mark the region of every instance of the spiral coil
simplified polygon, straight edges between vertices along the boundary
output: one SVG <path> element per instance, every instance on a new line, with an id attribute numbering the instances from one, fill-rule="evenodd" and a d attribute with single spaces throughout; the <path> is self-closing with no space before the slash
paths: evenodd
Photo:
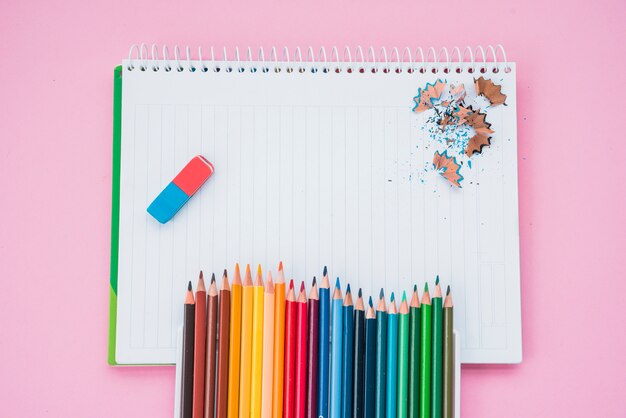
<path id="1" fill-rule="evenodd" d="M 129 71 L 202 72 L 260 72 L 265 73 L 296 72 L 327 73 L 332 72 L 363 73 L 368 72 L 401 73 L 405 72 L 464 73 L 512 72 L 503 45 L 470 48 L 465 46 L 462 53 L 459 47 L 436 49 L 432 47 L 428 48 L 425 55 L 423 48 L 419 47 L 413 52 L 408 47 L 404 49 L 401 56 L 398 47 L 392 47 L 389 54 L 383 46 L 377 55 L 374 47 L 368 47 L 366 55 L 361 45 L 353 49 L 345 46 L 341 58 L 337 46 L 330 48 L 329 60 L 325 47 L 321 47 L 316 55 L 312 47 L 307 48 L 304 60 L 301 48 L 296 47 L 291 55 L 287 47 L 283 48 L 280 58 L 276 48 L 271 47 L 267 60 L 264 48 L 260 47 L 255 57 L 251 48 L 246 48 L 243 55 L 236 46 L 229 57 L 227 47 L 222 49 L 221 59 L 217 58 L 214 48 L 210 47 L 210 59 L 205 59 L 200 46 L 196 57 L 192 56 L 191 48 L 186 46 L 184 58 L 178 45 L 173 46 L 173 57 L 167 45 L 163 45 L 159 57 L 159 47 L 154 44 L 150 48 L 144 43 L 140 45 L 131 45 L 128 58 L 124 63 L 124 68 Z"/>

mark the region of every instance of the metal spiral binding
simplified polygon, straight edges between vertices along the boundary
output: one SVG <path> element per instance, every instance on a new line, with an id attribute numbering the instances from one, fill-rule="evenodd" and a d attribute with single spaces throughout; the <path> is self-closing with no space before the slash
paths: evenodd
<path id="1" fill-rule="evenodd" d="M 401 55 L 397 47 L 392 47 L 389 54 L 383 46 L 377 55 L 373 47 L 367 48 L 367 53 L 360 45 L 353 49 L 345 46 L 341 59 L 337 46 L 330 48 L 329 60 L 325 47 L 321 47 L 317 55 L 311 46 L 307 48 L 303 58 L 302 48 L 296 47 L 291 54 L 288 48 L 284 47 L 279 57 L 276 47 L 271 47 L 267 60 L 264 49 L 260 47 L 255 57 L 251 48 L 247 47 L 242 53 L 236 46 L 229 57 L 227 48 L 222 48 L 221 59 L 217 58 L 214 48 L 210 47 L 209 59 L 204 58 L 201 47 L 198 48 L 197 56 L 193 56 L 190 48 L 186 45 L 184 58 L 178 45 L 174 45 L 172 57 L 167 45 L 162 45 L 160 57 L 158 45 L 152 44 L 149 50 L 147 44 L 131 45 L 128 58 L 123 64 L 126 71 L 205 72 L 212 71 L 216 72 L 239 73 L 249 72 L 274 73 L 286 72 L 337 73 L 345 72 L 358 74 L 367 72 L 400 73 L 406 72 L 459 73 L 467 72 L 494 73 L 511 71 L 504 47 L 500 45 L 477 46 L 474 50 L 468 46 L 462 50 L 458 47 L 437 49 L 429 47 L 424 54 L 424 48 L 419 47 L 413 52 L 406 46 Z"/>

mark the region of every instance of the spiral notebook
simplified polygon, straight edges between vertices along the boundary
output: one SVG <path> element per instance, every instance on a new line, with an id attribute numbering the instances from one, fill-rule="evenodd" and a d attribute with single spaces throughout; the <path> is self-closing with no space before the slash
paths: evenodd
<path id="1" fill-rule="evenodd" d="M 109 362 L 113 364 L 174 364 L 177 329 L 181 322 L 185 282 L 195 280 L 200 269 L 210 272 L 247 262 L 275 270 L 282 259 L 287 277 L 308 283 L 327 265 L 332 275 L 373 296 L 381 287 L 397 293 L 437 276 L 453 289 L 462 363 L 513 363 L 521 361 L 521 334 L 516 121 L 516 71 L 501 47 L 429 50 L 353 48 L 320 50 L 238 50 L 192 54 L 175 49 L 136 47 L 115 71 L 115 113 Z M 201 154 L 216 168 L 211 178 L 171 221 L 162 225 L 145 212 L 150 203 L 192 157 Z"/>

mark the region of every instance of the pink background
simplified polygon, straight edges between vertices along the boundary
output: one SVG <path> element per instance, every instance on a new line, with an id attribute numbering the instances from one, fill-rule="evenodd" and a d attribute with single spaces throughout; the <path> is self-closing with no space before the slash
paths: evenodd
<path id="1" fill-rule="evenodd" d="M 567 1 L 530 0 L 511 2 L 501 0 L 430 2 L 416 0 L 262 1 L 99 1 L 43 1 L 3 0 L 0 9 L 0 211 L 0 262 L 2 286 L 0 293 L 0 415 L 7 417 L 168 417 L 172 416 L 174 368 L 113 368 L 106 365 L 108 314 L 112 104 L 112 69 L 127 54 L 130 44 L 138 42 L 226 46 L 314 45 L 445 46 L 502 43 L 518 66 L 519 170 L 524 363 L 514 366 L 472 366 L 463 368 L 463 417 L 623 417 L 626 413 L 624 389 L 626 366 L 626 311 L 621 299 L 626 290 L 626 195 L 624 186 L 626 63 L 623 41 L 626 37 L 626 4 L 623 0 Z"/>

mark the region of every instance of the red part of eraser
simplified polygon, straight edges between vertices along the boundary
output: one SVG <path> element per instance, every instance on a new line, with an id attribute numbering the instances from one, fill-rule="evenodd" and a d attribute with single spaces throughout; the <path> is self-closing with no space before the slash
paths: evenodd
<path id="1" fill-rule="evenodd" d="M 207 159 L 200 155 L 198 155 L 191 160 L 177 175 L 173 180 L 173 183 L 179 187 L 183 192 L 189 196 L 193 195 L 212 174 L 214 170 L 213 166 Z"/>

